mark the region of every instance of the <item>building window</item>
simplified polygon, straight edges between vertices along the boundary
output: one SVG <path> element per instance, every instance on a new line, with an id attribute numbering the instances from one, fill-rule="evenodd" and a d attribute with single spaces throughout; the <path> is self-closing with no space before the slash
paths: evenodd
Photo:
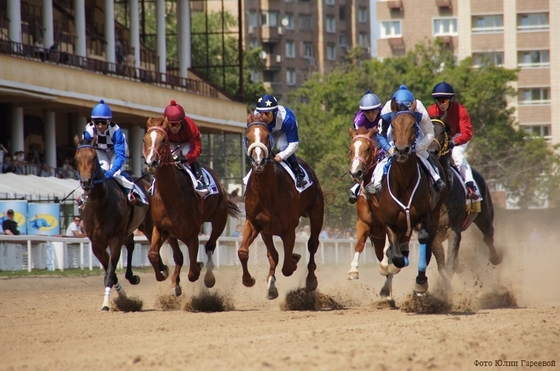
<path id="1" fill-rule="evenodd" d="M 550 88 L 532 88 L 530 89 L 519 89 L 519 105 L 543 105 L 550 104 Z"/>
<path id="2" fill-rule="evenodd" d="M 361 23 L 367 23 L 368 21 L 368 9 L 365 7 L 359 7 L 358 12 L 358 22 Z"/>
<path id="3" fill-rule="evenodd" d="M 522 125 L 523 130 L 527 133 L 532 136 L 537 136 L 544 137 L 548 139 L 550 138 L 550 125 Z"/>
<path id="4" fill-rule="evenodd" d="M 329 6 L 334 6 L 335 4 L 335 0 L 325 0 L 325 4 Z"/>
<path id="5" fill-rule="evenodd" d="M 487 16 L 477 16 L 473 17 L 472 28 L 472 33 L 484 33 L 503 32 L 503 15 L 489 15 Z"/>
<path id="6" fill-rule="evenodd" d="M 389 38 L 402 37 L 401 21 L 384 21 L 380 22 L 380 38 Z"/>
<path id="7" fill-rule="evenodd" d="M 329 33 L 336 33 L 336 20 L 334 16 L 327 16 L 326 19 L 326 32 Z"/>
<path id="8" fill-rule="evenodd" d="M 257 39 L 253 38 L 252 37 L 249 41 L 249 44 L 250 48 L 255 48 L 259 47 L 260 44 L 259 44 Z"/>
<path id="9" fill-rule="evenodd" d="M 249 22 L 249 26 L 255 28 L 259 26 L 258 21 L 258 19 L 256 11 L 249 11 L 248 18 Z"/>
<path id="10" fill-rule="evenodd" d="M 518 57 L 518 66 L 523 68 L 540 67 L 549 67 L 550 65 L 549 53 L 548 49 L 543 51 L 525 51 L 519 52 Z"/>
<path id="11" fill-rule="evenodd" d="M 296 57 L 296 53 L 295 42 L 292 40 L 287 40 L 285 46 L 286 49 L 285 52 L 287 58 L 294 58 Z"/>
<path id="12" fill-rule="evenodd" d="M 441 18 L 433 20 L 433 37 L 450 35 L 454 36 L 457 35 L 457 18 Z"/>
<path id="13" fill-rule="evenodd" d="M 347 36 L 345 32 L 341 32 L 339 35 L 339 42 L 341 46 L 347 46 Z"/>
<path id="14" fill-rule="evenodd" d="M 299 16 L 300 24 L 300 29 L 303 31 L 311 31 L 312 29 L 312 17 L 309 15 L 301 15 Z"/>
<path id="15" fill-rule="evenodd" d="M 518 24 L 517 29 L 521 31 L 525 31 L 548 30 L 549 28 L 549 17 L 548 13 L 534 13 L 530 14 L 518 14 Z"/>
<path id="16" fill-rule="evenodd" d="M 504 52 L 490 52 L 486 53 L 473 53 L 473 66 L 478 67 L 488 64 L 492 64 L 498 66 L 503 66 L 504 56 Z"/>
<path id="17" fill-rule="evenodd" d="M 339 7 L 339 20 L 344 21 L 346 21 L 346 8 L 344 6 L 340 6 L 342 7 Z"/>
<path id="18" fill-rule="evenodd" d="M 286 74 L 286 81 L 288 86 L 295 86 L 297 82 L 296 73 L 295 69 L 287 69 Z"/>
<path id="19" fill-rule="evenodd" d="M 303 57 L 306 58 L 311 58 L 314 56 L 313 49 L 313 44 L 308 42 L 304 42 L 303 45 Z"/>
<path id="20" fill-rule="evenodd" d="M 279 24 L 278 20 L 279 16 L 278 12 L 262 12 L 261 17 L 261 23 L 263 27 L 278 27 Z"/>
<path id="21" fill-rule="evenodd" d="M 328 45 L 327 43 L 326 54 L 327 60 L 331 60 L 332 61 L 336 60 L 336 45 L 334 44 L 329 43 Z"/>
<path id="22" fill-rule="evenodd" d="M 251 71 L 251 75 L 250 78 L 253 83 L 258 83 L 260 79 L 260 72 L 258 71 Z"/>
<path id="23" fill-rule="evenodd" d="M 369 48 L 370 46 L 368 34 L 362 32 L 358 34 L 358 42 L 361 47 L 367 47 Z"/>
<path id="24" fill-rule="evenodd" d="M 263 82 L 272 84 L 276 83 L 276 73 L 273 71 L 263 71 Z"/>
<path id="25" fill-rule="evenodd" d="M 283 25 L 285 22 L 285 28 L 289 30 L 293 30 L 295 28 L 294 19 L 294 15 L 291 13 L 286 13 L 283 20 Z"/>

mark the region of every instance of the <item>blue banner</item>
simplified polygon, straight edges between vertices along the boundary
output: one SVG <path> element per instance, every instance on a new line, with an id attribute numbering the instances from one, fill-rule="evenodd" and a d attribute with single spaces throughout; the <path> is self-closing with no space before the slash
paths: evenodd
<path id="1" fill-rule="evenodd" d="M 28 234 L 53 235 L 60 235 L 60 225 L 59 221 L 60 213 L 60 204 L 56 203 L 28 203 Z"/>
<path id="2" fill-rule="evenodd" d="M 19 230 L 21 234 L 27 234 L 27 201 L 11 200 L 2 200 L 0 203 L 0 231 L 1 229 L 3 234 L 4 232 L 1 226 L 4 220 L 6 220 L 6 212 L 10 209 L 14 210 L 14 218 L 13 220 L 17 222 Z"/>

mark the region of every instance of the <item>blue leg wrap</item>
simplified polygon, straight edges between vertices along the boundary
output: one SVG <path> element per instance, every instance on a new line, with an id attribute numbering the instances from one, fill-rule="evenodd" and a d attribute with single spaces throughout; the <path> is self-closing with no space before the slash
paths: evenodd
<path id="1" fill-rule="evenodd" d="M 425 244 L 420 244 L 419 252 L 418 269 L 419 272 L 425 272 L 427 268 L 427 262 L 426 255 L 427 245 Z"/>

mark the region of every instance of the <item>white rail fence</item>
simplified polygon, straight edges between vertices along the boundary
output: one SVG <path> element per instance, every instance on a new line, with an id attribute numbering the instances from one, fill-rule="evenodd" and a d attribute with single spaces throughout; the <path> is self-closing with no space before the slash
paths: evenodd
<path id="1" fill-rule="evenodd" d="M 59 237 L 31 235 L 17 236 L 0 235 L 0 271 L 12 271 L 40 269 L 55 270 L 100 268 L 101 264 L 92 253 L 89 239 L 85 238 Z M 350 264 L 354 254 L 355 239 L 327 239 L 321 241 L 315 260 L 318 265 L 333 264 Z M 233 237 L 220 237 L 213 258 L 215 266 L 231 266 L 240 264 L 236 254 L 241 242 L 241 238 Z M 147 239 L 143 236 L 136 236 L 132 262 L 133 267 L 151 267 L 147 256 L 150 245 Z M 267 265 L 266 248 L 259 236 L 253 243 L 250 248 L 249 264 L 258 265 Z M 369 241 L 360 259 L 360 264 L 378 262 Z M 307 263 L 309 259 L 307 248 L 307 240 L 297 238 L 294 251 L 302 255 Z M 171 248 L 165 243 L 161 252 L 164 263 L 173 267 L 173 262 Z M 208 238 L 200 236 L 198 261 L 207 262 L 204 246 Z M 126 267 L 127 251 L 123 246 L 118 268 Z M 274 242 L 283 260 L 282 241 L 275 237 Z M 185 259 L 184 265 L 188 265 L 188 256 L 185 244 L 179 243 Z M 411 247 L 411 255 L 416 253 L 417 249 Z"/>

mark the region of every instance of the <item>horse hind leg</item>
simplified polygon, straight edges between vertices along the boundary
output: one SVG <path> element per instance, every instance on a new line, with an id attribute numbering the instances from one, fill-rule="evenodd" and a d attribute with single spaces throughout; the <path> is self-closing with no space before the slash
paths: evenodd
<path id="1" fill-rule="evenodd" d="M 267 292 L 266 296 L 268 300 L 274 300 L 279 296 L 278 291 L 275 285 L 276 280 L 275 275 L 275 271 L 278 264 L 279 259 L 279 255 L 274 245 L 272 235 L 268 234 L 261 233 L 261 236 L 266 246 L 267 250 L 267 256 L 269 263 L 269 272 L 267 278 Z"/>
<path id="2" fill-rule="evenodd" d="M 127 251 L 127 265 L 126 270 L 125 277 L 129 282 L 130 284 L 135 285 L 139 284 L 140 282 L 140 278 L 138 275 L 134 275 L 132 269 L 132 262 L 134 247 L 135 249 L 134 242 L 134 235 L 131 234 L 127 239 L 125 244 Z"/>
<path id="3" fill-rule="evenodd" d="M 347 280 L 355 280 L 359 279 L 359 270 L 358 272 L 359 264 L 359 258 L 365 247 L 369 233 L 369 227 L 364 223 L 359 220 L 356 227 L 357 233 L 357 241 L 354 248 L 354 256 L 350 268 L 347 275 Z"/>
<path id="4" fill-rule="evenodd" d="M 223 231 L 225 227 L 227 220 L 225 217 L 223 220 L 211 222 L 212 226 L 210 237 L 205 245 L 206 256 L 207 254 L 206 272 L 204 278 L 204 283 L 207 288 L 213 288 L 216 282 L 215 276 L 213 272 L 214 266 L 213 259 L 213 254 L 216 248 L 217 240 Z"/>
<path id="5" fill-rule="evenodd" d="M 395 302 L 392 295 L 392 283 L 394 275 L 392 274 L 388 274 L 385 281 L 383 286 L 380 291 L 380 296 L 385 300 L 392 306 L 394 307 L 395 306 Z"/>

